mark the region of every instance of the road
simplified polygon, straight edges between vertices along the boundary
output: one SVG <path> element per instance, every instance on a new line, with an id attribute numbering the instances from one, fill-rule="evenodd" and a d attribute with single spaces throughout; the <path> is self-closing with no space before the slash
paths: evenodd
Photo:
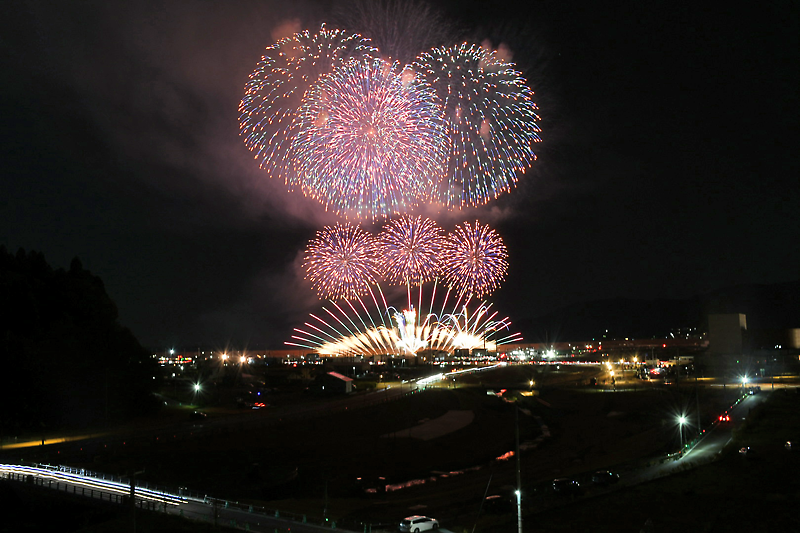
<path id="1" fill-rule="evenodd" d="M 595 495 L 608 493 L 683 471 L 687 467 L 692 467 L 715 460 L 732 438 L 733 430 L 744 422 L 750 411 L 767 399 L 768 391 L 745 397 L 728 412 L 731 416 L 731 422 L 718 423 L 707 429 L 703 437 L 690 449 L 682 456 L 652 461 L 650 465 L 622 473 L 619 482 L 613 485 L 601 487 L 591 486 L 586 490 L 585 495 Z M 536 511 L 540 511 L 560 503 L 552 499 L 545 499 L 536 506 Z"/>

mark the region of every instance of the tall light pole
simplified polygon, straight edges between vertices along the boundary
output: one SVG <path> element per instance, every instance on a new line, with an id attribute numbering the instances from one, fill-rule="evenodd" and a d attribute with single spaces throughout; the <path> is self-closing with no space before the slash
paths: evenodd
<path id="1" fill-rule="evenodd" d="M 681 455 L 683 455 L 684 448 L 683 433 L 683 427 L 686 422 L 687 422 L 687 418 L 683 415 L 678 418 L 680 432 L 681 450 Z"/>
<path id="2" fill-rule="evenodd" d="M 517 477 L 517 489 L 515 493 L 517 501 L 517 525 L 518 533 L 522 533 L 521 493 L 521 466 L 519 442 L 519 406 L 515 404 L 515 438 Z"/>
<path id="3" fill-rule="evenodd" d="M 485 325 L 483 342 L 484 344 L 484 355 L 488 357 L 487 341 L 488 333 L 491 328 L 491 331 L 496 331 L 495 328 L 496 326 L 494 322 L 490 322 Z M 495 354 L 496 352 L 498 350 L 495 350 Z"/>

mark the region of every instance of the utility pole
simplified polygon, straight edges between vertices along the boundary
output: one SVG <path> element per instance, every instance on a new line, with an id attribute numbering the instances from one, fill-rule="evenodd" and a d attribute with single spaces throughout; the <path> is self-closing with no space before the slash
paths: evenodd
<path id="1" fill-rule="evenodd" d="M 136 475 L 144 473 L 145 469 L 141 471 L 134 471 L 130 478 L 130 495 L 131 507 L 132 525 L 132 529 L 133 533 L 136 533 L 137 529 L 136 522 L 136 508 L 135 485 L 135 481 Z"/>
<path id="2" fill-rule="evenodd" d="M 522 533 L 521 493 L 521 465 L 519 441 L 519 406 L 515 402 L 515 444 L 517 485 L 516 495 L 517 499 L 517 527 L 518 533 Z"/>
<path id="3" fill-rule="evenodd" d="M 697 408 L 697 424 L 698 437 L 702 432 L 702 428 L 700 408 L 699 395 L 699 391 L 697 373 L 697 368 L 695 365 L 694 369 L 695 375 L 695 389 Z"/>

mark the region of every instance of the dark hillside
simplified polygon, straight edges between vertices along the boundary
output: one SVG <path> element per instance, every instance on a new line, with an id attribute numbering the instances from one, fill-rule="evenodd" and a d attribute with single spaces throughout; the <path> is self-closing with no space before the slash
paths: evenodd
<path id="1" fill-rule="evenodd" d="M 45 431 L 58 427 L 78 427 L 115 420 L 136 414 L 152 405 L 151 392 L 155 385 L 156 364 L 130 331 L 118 323 L 117 308 L 106 292 L 102 280 L 84 269 L 76 257 L 68 270 L 52 268 L 40 252 L 19 250 L 15 256 L 0 247 L 0 291 L 4 296 L 4 316 L 0 324 L 0 350 L 5 378 L 0 391 L 0 438 L 26 431 Z"/>
<path id="2" fill-rule="evenodd" d="M 572 305 L 546 315 L 515 323 L 528 342 L 576 341 L 606 338 L 611 339 L 665 337 L 676 328 L 696 328 L 700 331 L 707 331 L 707 315 L 718 313 L 744 313 L 747 317 L 747 323 L 749 331 L 796 328 L 800 326 L 800 280 L 796 281 L 769 285 L 754 284 L 729 287 L 687 299 L 634 300 L 630 299 L 608 299 Z"/>

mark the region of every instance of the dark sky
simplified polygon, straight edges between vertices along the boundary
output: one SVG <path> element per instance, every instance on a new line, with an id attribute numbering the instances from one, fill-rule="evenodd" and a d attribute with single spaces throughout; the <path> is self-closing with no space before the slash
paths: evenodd
<path id="1" fill-rule="evenodd" d="M 102 279 L 120 311 L 120 321 L 152 347 L 228 343 L 280 347 L 291 329 L 321 305 L 298 273 L 300 252 L 316 230 L 337 220 L 313 202 L 288 193 L 260 172 L 238 135 L 237 108 L 245 82 L 277 26 L 294 17 L 307 27 L 329 16 L 328 2 L 127 1 L 23 2 L 13 0 L 0 6 L 0 201 L 3 244 L 13 252 L 20 247 L 42 251 L 53 266 L 67 267 L 74 255 Z M 604 298 L 686 297 L 729 285 L 797 280 L 800 270 L 800 216 L 798 126 L 798 3 L 787 1 L 719 9 L 680 2 L 563 2 L 439 2 L 446 22 L 462 34 L 508 46 L 536 92 L 544 128 L 536 166 L 514 192 L 480 210 L 439 218 L 444 227 L 476 217 L 498 229 L 507 242 L 511 267 L 506 282 L 491 298 L 500 312 L 515 321 L 532 318 L 571 303 Z"/>

